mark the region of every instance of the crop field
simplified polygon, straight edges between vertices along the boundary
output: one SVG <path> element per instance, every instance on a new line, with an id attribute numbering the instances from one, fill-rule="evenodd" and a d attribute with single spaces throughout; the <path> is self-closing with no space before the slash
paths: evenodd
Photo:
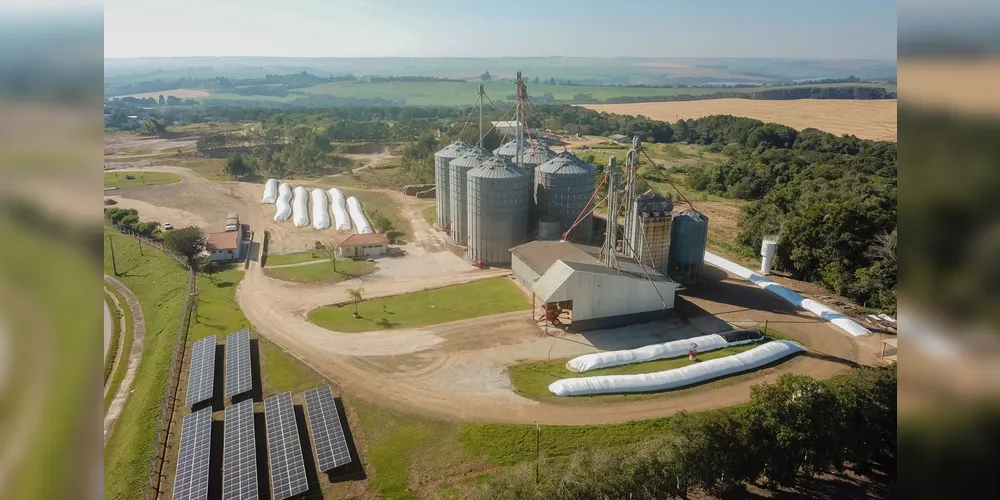
<path id="1" fill-rule="evenodd" d="M 776 101 L 772 100 L 715 99 L 696 101 L 587 105 L 582 106 L 598 111 L 630 115 L 642 115 L 649 118 L 673 122 L 679 119 L 690 119 L 713 115 L 734 115 L 783 124 L 800 130 L 812 127 L 838 135 L 849 134 L 866 139 L 896 141 L 897 133 L 897 100 L 892 99 L 878 100 L 823 100 L 813 99 Z"/>
<path id="2" fill-rule="evenodd" d="M 423 106 L 435 105 L 448 106 L 474 105 L 480 82 L 442 82 L 425 81 L 421 82 L 332 82 L 299 90 L 307 94 L 327 95 L 345 98 L 358 98 L 369 99 L 380 98 L 410 105 Z M 602 100 L 614 97 L 641 97 L 686 95 L 702 95 L 729 91 L 751 93 L 761 88 L 657 88 L 534 84 L 532 80 L 527 82 L 529 94 L 535 97 L 550 93 L 555 100 L 571 100 L 578 94 L 591 94 L 594 99 Z M 283 97 L 273 96 L 226 94 L 212 94 L 201 98 L 210 99 L 291 102 L 306 95 L 292 94 Z M 508 81 L 495 81 L 485 84 L 486 94 L 495 102 L 508 100 L 506 96 L 514 94 L 513 82 Z M 866 86 L 883 87 L 895 92 L 895 86 L 870 84 L 814 84 L 807 87 Z"/>

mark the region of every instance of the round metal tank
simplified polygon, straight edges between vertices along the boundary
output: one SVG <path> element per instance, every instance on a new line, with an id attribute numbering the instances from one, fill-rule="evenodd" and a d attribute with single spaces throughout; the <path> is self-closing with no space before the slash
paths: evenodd
<path id="1" fill-rule="evenodd" d="M 468 171 L 481 165 L 492 156 L 487 150 L 477 146 L 473 146 L 462 155 L 450 161 L 449 165 L 450 175 L 450 198 L 449 202 L 450 208 L 450 236 L 453 241 L 462 245 L 466 245 L 468 236 L 467 177 Z"/>
<path id="2" fill-rule="evenodd" d="M 517 140 L 516 138 L 501 145 L 492 152 L 495 154 L 501 156 L 514 162 L 516 160 L 517 152 Z M 531 145 L 527 139 L 521 141 L 521 151 L 529 150 L 531 149 Z"/>
<path id="3" fill-rule="evenodd" d="M 560 224 L 559 220 L 551 217 L 544 217 L 538 221 L 538 235 L 540 240 L 551 241 L 559 240 L 561 235 L 560 228 Z"/>
<path id="4" fill-rule="evenodd" d="M 511 264 L 511 255 L 509 249 L 524 242 L 527 236 L 530 179 L 525 175 L 523 171 L 504 157 L 495 156 L 488 159 L 480 166 L 469 171 L 467 175 L 468 239 L 468 258 L 474 262 L 481 261 L 486 264 L 495 265 Z"/>
<path id="5" fill-rule="evenodd" d="M 439 227 L 443 227 L 451 220 L 449 203 L 450 195 L 450 175 L 449 162 L 454 159 L 460 156 L 471 147 L 463 141 L 457 140 L 435 153 L 434 157 L 435 161 L 435 186 L 436 208 L 436 222 Z"/>
<path id="6" fill-rule="evenodd" d="M 672 222 L 668 266 L 671 277 L 682 282 L 694 282 L 699 281 L 703 264 L 707 241 L 708 217 L 692 209 L 687 209 L 674 217 Z"/>
<path id="7" fill-rule="evenodd" d="M 537 144 L 532 147 L 530 146 L 522 152 L 521 159 L 521 164 L 534 183 L 535 171 L 538 166 L 558 156 L 554 151 L 540 144 Z"/>
<path id="8" fill-rule="evenodd" d="M 560 221 L 560 231 L 563 233 L 569 229 L 581 214 L 589 209 L 588 203 L 594 192 L 595 169 L 569 152 L 564 152 L 557 155 L 552 159 L 538 166 L 534 190 L 537 216 L 541 217 L 550 216 Z M 569 236 L 588 240 L 592 231 L 592 215 L 588 214 L 578 223 Z"/>

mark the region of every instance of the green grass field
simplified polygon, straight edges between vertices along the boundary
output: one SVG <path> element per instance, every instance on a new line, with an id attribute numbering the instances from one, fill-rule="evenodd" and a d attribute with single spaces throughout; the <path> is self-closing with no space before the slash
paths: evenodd
<path id="1" fill-rule="evenodd" d="M 131 349 L 133 341 L 133 313 L 124 298 L 114 287 L 107 285 L 107 289 L 116 296 L 124 312 L 125 322 L 124 340 L 121 352 L 123 356 L 127 356 Z M 123 358 L 114 372 L 106 374 L 110 376 L 110 380 L 108 392 L 104 399 L 104 410 L 106 411 L 118 390 L 127 369 L 127 361 Z M 113 321 L 118 321 L 117 310 L 110 303 Z M 112 338 L 112 346 L 109 350 L 109 356 L 117 346 L 118 338 Z M 106 366 L 106 370 L 110 370 L 111 366 Z"/>
<path id="2" fill-rule="evenodd" d="M 530 304 L 520 291 L 505 278 L 495 278 L 471 283 L 365 301 L 357 304 L 361 319 L 352 318 L 355 308 L 353 304 L 324 306 L 311 311 L 308 316 L 311 321 L 324 328 L 339 332 L 352 333 L 398 328 L 425 326 L 492 314 L 530 309 Z"/>
<path id="3" fill-rule="evenodd" d="M 112 187 L 123 188 L 138 186 L 168 184 L 174 183 L 180 181 L 180 177 L 174 174 L 161 172 L 117 172 L 113 173 L 104 173 L 104 187 L 108 188 Z M 126 179 L 126 175 L 134 177 L 131 179 Z"/>
<path id="4" fill-rule="evenodd" d="M 297 253 L 278 255 L 268 255 L 265 264 L 267 266 L 274 266 L 294 264 L 318 260 L 326 260 L 326 256 L 319 252 L 299 252 Z"/>
<path id="5" fill-rule="evenodd" d="M 105 228 L 105 238 L 111 236 L 115 241 L 115 254 L 121 281 L 135 294 L 142 306 L 146 325 L 146 333 L 142 358 L 131 394 L 116 425 L 110 440 L 105 448 L 104 471 L 114 471 L 105 475 L 104 494 L 107 499 L 131 499 L 140 497 L 155 439 L 156 424 L 166 387 L 171 355 L 186 291 L 187 272 L 177 261 L 147 246 L 140 257 L 138 246 L 131 243 L 131 238 Z M 106 251 L 104 257 L 105 273 L 112 274 L 111 255 Z"/>
<path id="6" fill-rule="evenodd" d="M 266 276 L 282 280 L 309 283 L 321 283 L 330 284 L 369 274 L 375 270 L 377 264 L 364 261 L 356 261 L 349 259 L 339 259 L 336 269 L 326 260 L 304 265 L 278 268 L 270 267 L 265 268 L 264 272 Z"/>
<path id="7" fill-rule="evenodd" d="M 338 97 L 371 99 L 380 98 L 417 106 L 474 106 L 480 82 L 332 82 L 298 90 L 310 94 L 330 95 Z M 551 93 L 555 100 L 572 100 L 576 94 L 592 94 L 593 98 L 603 100 L 615 97 L 641 97 L 687 95 L 701 95 L 723 92 L 753 93 L 761 88 L 653 88 L 561 85 L 536 85 L 529 83 L 529 92 L 533 97 Z M 235 94 L 211 94 L 202 100 L 237 100 L 289 102 L 305 96 L 294 94 L 282 97 L 272 96 L 247 96 Z M 494 102 L 508 101 L 507 96 L 514 93 L 514 84 L 507 81 L 495 81 L 484 84 L 486 93 Z M 803 85 L 810 87 L 869 86 L 886 88 L 890 91 L 896 91 L 895 85 L 853 84 L 825 84 Z"/>

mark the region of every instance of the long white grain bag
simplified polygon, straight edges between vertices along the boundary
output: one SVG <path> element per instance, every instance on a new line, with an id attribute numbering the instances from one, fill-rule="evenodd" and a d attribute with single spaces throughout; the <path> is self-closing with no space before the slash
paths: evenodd
<path id="1" fill-rule="evenodd" d="M 292 201 L 292 218 L 293 222 L 296 227 L 304 227 L 309 225 L 308 203 L 309 193 L 305 187 L 297 186 L 292 193 L 294 193 Z"/>
<path id="2" fill-rule="evenodd" d="M 330 227 L 330 219 L 327 202 L 327 196 L 325 191 L 321 189 L 314 189 L 311 195 L 312 211 L 313 225 L 315 229 L 320 230 L 326 229 Z"/>
<path id="3" fill-rule="evenodd" d="M 342 191 L 336 188 L 331 188 L 329 192 L 331 200 L 331 210 L 333 213 L 335 221 L 335 229 L 339 231 L 349 231 L 352 227 L 346 204 L 346 198 Z"/>
<path id="4" fill-rule="evenodd" d="M 279 181 L 273 178 L 267 180 L 265 185 L 262 199 L 260 204 L 272 204 L 276 203 L 278 192 Z"/>
<path id="5" fill-rule="evenodd" d="M 276 202 L 276 213 L 273 220 L 277 222 L 286 221 L 290 218 L 292 211 L 290 203 L 292 198 L 292 189 L 290 185 L 286 183 L 281 183 L 278 190 L 279 192 Z"/>
<path id="6" fill-rule="evenodd" d="M 375 233 L 363 210 L 361 203 L 356 197 L 349 197 L 346 201 L 349 213 L 359 234 L 368 234 Z"/>
<path id="7" fill-rule="evenodd" d="M 595 353 L 579 356 L 568 361 L 566 365 L 570 371 L 583 372 L 604 368 L 654 360 L 674 358 L 687 355 L 692 343 L 697 344 L 697 352 L 706 352 L 732 346 L 756 342 L 761 339 L 753 339 L 733 342 L 729 342 L 719 334 L 712 334 L 685 339 L 655 344 L 629 350 L 621 350 Z"/>
<path id="8" fill-rule="evenodd" d="M 704 361 L 680 368 L 647 374 L 601 376 L 561 379 L 549 385 L 549 391 L 559 396 L 572 396 L 611 393 L 630 393 L 659 391 L 679 388 L 761 367 L 796 353 L 804 351 L 803 347 L 788 341 L 776 340 L 735 355 Z"/>
<path id="9" fill-rule="evenodd" d="M 853 336 L 860 336 L 871 335 L 870 331 L 859 323 L 821 303 L 804 297 L 796 292 L 744 267 L 706 251 L 705 256 L 705 262 L 748 280 L 767 291 L 794 305 L 810 312 Z"/>

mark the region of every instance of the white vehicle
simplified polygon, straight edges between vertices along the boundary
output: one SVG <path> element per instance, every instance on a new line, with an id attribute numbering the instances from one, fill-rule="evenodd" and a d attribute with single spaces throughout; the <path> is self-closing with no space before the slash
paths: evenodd
<path id="1" fill-rule="evenodd" d="M 166 221 L 163 225 L 163 229 L 166 230 L 173 230 L 174 228 L 172 224 L 167 222 Z"/>

